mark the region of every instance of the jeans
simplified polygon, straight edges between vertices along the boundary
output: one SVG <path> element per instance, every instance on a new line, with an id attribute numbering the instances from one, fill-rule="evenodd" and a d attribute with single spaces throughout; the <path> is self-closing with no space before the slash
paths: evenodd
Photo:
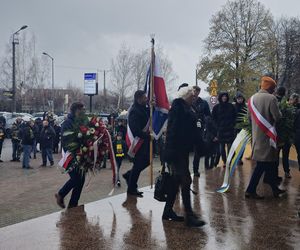
<path id="1" fill-rule="evenodd" d="M 252 175 L 247 191 L 249 193 L 256 193 L 256 189 L 262 175 L 265 173 L 265 178 L 266 182 L 270 185 L 273 191 L 273 192 L 278 190 L 278 188 L 276 184 L 276 162 L 263 162 L 257 161 L 257 164 Z"/>
<path id="2" fill-rule="evenodd" d="M 29 168 L 29 164 L 31 151 L 32 149 L 32 145 L 23 145 L 23 168 Z"/>
<path id="3" fill-rule="evenodd" d="M 34 157 L 36 157 L 37 149 L 37 142 L 38 141 L 34 140 L 32 148 L 32 152 L 30 153 L 33 153 Z"/>
<path id="4" fill-rule="evenodd" d="M 13 150 L 12 157 L 13 160 L 19 160 L 20 158 L 21 153 L 20 150 L 20 142 L 18 141 L 12 141 L 12 146 Z"/>
<path id="5" fill-rule="evenodd" d="M 75 169 L 69 173 L 70 178 L 65 184 L 59 191 L 59 195 L 63 198 L 73 189 L 70 201 L 68 206 L 69 208 L 78 206 L 78 202 L 80 198 L 81 193 L 84 185 L 85 179 L 85 174 L 84 174 L 80 172 L 76 169 Z"/>
<path id="6" fill-rule="evenodd" d="M 175 161 L 177 162 L 170 165 L 171 179 L 172 177 L 171 185 L 169 188 L 167 196 L 167 200 L 165 206 L 165 211 L 168 211 L 173 209 L 173 205 L 174 205 L 179 188 L 180 186 L 181 190 L 182 200 L 184 205 L 185 211 L 186 214 L 189 215 L 193 214 L 192 207 L 191 208 L 190 188 L 191 182 L 192 182 L 189 170 L 189 156 L 188 154 L 181 156 Z"/>
<path id="7" fill-rule="evenodd" d="M 49 161 L 52 165 L 53 161 L 52 148 L 42 148 L 42 157 L 43 165 L 46 165 L 47 163 L 47 157 Z"/>
<path id="8" fill-rule="evenodd" d="M 277 177 L 278 175 L 278 169 L 280 161 L 280 152 L 282 149 L 282 160 L 283 168 L 285 173 L 289 173 L 290 172 L 289 161 L 289 156 L 291 145 L 289 143 L 285 143 L 282 147 L 279 148 L 278 156 L 277 167 Z"/>
<path id="9" fill-rule="evenodd" d="M 128 191 L 134 191 L 136 190 L 138 186 L 137 184 L 140 174 L 144 169 L 148 167 L 150 163 L 149 154 L 144 153 L 141 148 L 140 150 L 135 156 L 133 160 L 133 166 L 131 170 L 124 174 L 124 178 L 125 177 L 129 180 L 128 183 Z"/>

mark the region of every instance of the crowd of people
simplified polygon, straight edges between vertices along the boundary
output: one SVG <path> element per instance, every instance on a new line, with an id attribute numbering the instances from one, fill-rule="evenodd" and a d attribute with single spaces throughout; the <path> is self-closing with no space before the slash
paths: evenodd
<path id="1" fill-rule="evenodd" d="M 39 118 L 35 119 L 34 121 L 28 118 L 17 117 L 15 121 L 10 129 L 10 134 L 8 135 L 5 128 L 5 124 L 2 120 L 0 123 L 0 158 L 1 155 L 3 144 L 5 138 L 10 138 L 12 145 L 12 157 L 11 162 L 21 162 L 21 156 L 23 153 L 22 162 L 22 169 L 33 169 L 30 165 L 30 159 L 37 159 L 37 153 L 41 151 L 42 160 L 41 167 L 46 167 L 49 161 L 49 166 L 54 166 L 53 153 L 60 153 L 59 146 L 61 135 L 61 128 L 58 122 L 56 122 L 50 112 L 44 115 L 43 119 Z"/>
<path id="2" fill-rule="evenodd" d="M 276 83 L 271 77 L 262 77 L 259 92 L 250 98 L 252 104 L 250 108 L 254 112 L 248 111 L 245 97 L 240 92 L 236 93 L 233 104 L 230 100 L 228 92 L 220 92 L 218 99 L 219 103 L 210 110 L 208 103 L 199 96 L 201 89 L 197 86 L 192 87 L 185 83 L 178 88 L 178 96 L 173 102 L 168 115 L 168 122 L 166 130 L 161 139 L 160 148 L 162 165 L 167 165 L 172 179 L 162 217 L 163 220 L 185 221 L 186 225 L 192 227 L 200 227 L 205 224 L 192 210 L 190 194 L 191 177 L 189 166 L 189 158 L 190 152 L 194 151 L 193 170 L 195 177 L 199 177 L 199 161 L 203 156 L 206 169 L 216 167 L 221 157 L 225 169 L 228 153 L 234 140 L 241 129 L 236 126 L 240 119 L 250 119 L 252 139 L 252 158 L 257 163 L 245 194 L 245 198 L 262 199 L 264 198 L 256 193 L 256 188 L 263 173 L 265 173 L 264 182 L 270 185 L 276 198 L 280 197 L 286 191 L 279 188 L 282 177 L 278 176 L 279 154 L 281 149 L 283 153 L 283 165 L 286 178 L 291 178 L 289 167 L 289 152 L 292 142 L 284 141 L 279 143 L 276 131 L 276 125 L 282 116 L 279 107 L 280 101 L 294 109 L 294 130 L 294 140 L 299 160 L 300 153 L 299 149 L 300 117 L 299 97 L 295 92 L 289 98 L 285 97 L 285 88 L 281 87 L 276 88 Z M 143 193 L 139 191 L 137 183 L 139 175 L 149 164 L 149 141 L 152 136 L 146 128 L 149 117 L 146 93 L 142 91 L 136 91 L 134 98 L 134 103 L 127 119 L 133 135 L 143 139 L 144 143 L 135 155 L 132 169 L 123 175 L 128 185 L 127 194 L 143 197 Z M 173 206 L 180 187 L 186 217 L 176 215 Z M 239 165 L 244 164 L 241 159 Z"/>

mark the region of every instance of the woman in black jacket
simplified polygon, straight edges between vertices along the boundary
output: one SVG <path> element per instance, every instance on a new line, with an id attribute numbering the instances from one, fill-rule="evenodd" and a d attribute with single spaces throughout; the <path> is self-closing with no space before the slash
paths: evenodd
<path id="1" fill-rule="evenodd" d="M 185 219 L 181 216 L 179 216 L 173 211 L 173 207 L 179 187 L 181 187 L 182 200 L 185 208 L 186 219 L 186 225 L 192 227 L 196 226 L 197 227 L 203 226 L 205 223 L 199 219 L 192 211 L 190 196 L 190 189 L 191 179 L 189 169 L 189 152 L 192 151 L 195 144 L 196 122 L 196 118 L 195 113 L 191 110 L 191 105 L 194 98 L 194 89 L 184 84 L 179 89 L 178 96 L 180 97 L 174 100 L 168 115 L 168 122 L 166 138 L 165 159 L 170 169 L 172 184 L 167 195 L 167 199 L 162 218 L 165 220 L 182 221 Z"/>
<path id="2" fill-rule="evenodd" d="M 228 152 L 235 138 L 235 130 L 236 116 L 236 112 L 235 108 L 233 104 L 229 103 L 229 96 L 227 92 L 221 92 L 219 95 L 218 99 L 219 103 L 215 106 L 214 107 L 212 111 L 212 116 L 215 123 L 217 127 L 217 135 L 218 141 L 220 145 L 220 153 L 222 157 L 223 163 L 225 168 L 226 166 L 226 158 L 227 160 L 226 151 L 226 144 L 227 146 Z"/>

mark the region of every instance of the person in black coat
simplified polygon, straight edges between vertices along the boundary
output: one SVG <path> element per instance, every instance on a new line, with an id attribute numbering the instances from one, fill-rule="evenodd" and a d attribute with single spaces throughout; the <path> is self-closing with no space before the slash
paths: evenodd
<path id="1" fill-rule="evenodd" d="M 73 190 L 68 206 L 70 208 L 78 206 L 78 202 L 84 185 L 85 179 L 85 174 L 83 174 L 76 168 L 68 173 L 70 178 L 59 191 L 59 192 L 55 194 L 56 202 L 61 208 L 65 208 L 64 199 L 71 190 Z M 70 110 L 71 111 L 67 118 L 62 125 L 62 131 L 61 129 L 62 138 L 61 140 L 62 150 L 67 151 L 67 147 L 66 142 L 63 137 L 64 131 L 68 131 L 73 129 L 76 117 L 79 117 L 86 112 L 83 104 L 79 102 L 76 102 L 71 105 Z"/>
<path id="2" fill-rule="evenodd" d="M 221 154 L 224 165 L 222 166 L 226 167 L 226 158 L 227 160 L 226 151 L 226 144 L 228 152 L 235 138 L 235 130 L 236 116 L 236 112 L 235 108 L 233 104 L 229 103 L 229 96 L 227 92 L 221 92 L 219 95 L 218 99 L 219 103 L 215 106 L 214 107 L 212 111 L 212 116 L 215 123 L 217 127 L 217 135 L 218 141 L 220 145 L 220 154 Z"/>
<path id="3" fill-rule="evenodd" d="M 247 113 L 247 109 L 246 100 L 242 93 L 238 91 L 235 96 L 233 105 L 234 105 L 236 113 L 236 123 L 240 122 L 243 118 Z M 243 160 L 242 162 L 243 153 L 241 159 L 238 164 L 241 165 L 243 165 Z M 242 130 L 240 129 L 235 129 L 236 133 L 236 135 Z"/>
<path id="4" fill-rule="evenodd" d="M 21 125 L 20 127 L 19 134 L 19 138 L 21 138 L 21 142 L 23 150 L 23 161 L 22 168 L 27 169 L 31 169 L 33 168 L 29 165 L 30 161 L 30 156 L 32 149 L 32 148 L 34 141 L 34 134 L 33 132 L 34 122 L 28 119 L 24 120 L 22 127 Z"/>
<path id="5" fill-rule="evenodd" d="M 40 142 L 42 154 L 42 167 L 46 167 L 47 163 L 47 157 L 49 161 L 50 162 L 50 166 L 52 166 L 54 165 L 53 156 L 53 145 L 55 137 L 55 132 L 52 126 L 50 126 L 48 120 L 44 120 L 46 121 L 43 121 L 43 128 L 40 135 Z"/>
<path id="6" fill-rule="evenodd" d="M 57 121 L 55 121 L 54 126 L 55 135 L 53 147 L 53 152 L 56 154 L 58 154 L 59 150 L 59 144 L 61 136 L 61 125 L 60 127 Z"/>
<path id="7" fill-rule="evenodd" d="M 40 121 L 41 123 L 41 119 L 39 118 L 37 118 L 34 123 L 33 129 L 34 137 L 34 141 L 32 149 L 32 151 L 34 159 L 36 159 L 37 148 L 37 144 L 40 143 L 40 136 L 41 130 L 39 124 Z"/>
<path id="8" fill-rule="evenodd" d="M 181 193 L 186 215 L 185 219 L 186 220 L 186 225 L 191 227 L 195 226 L 199 227 L 205 224 L 203 221 L 199 220 L 192 210 L 190 194 L 190 185 L 192 181 L 189 170 L 189 154 L 195 145 L 196 141 L 195 135 L 197 128 L 197 120 L 195 112 L 191 109 L 192 101 L 194 100 L 195 96 L 193 88 L 184 84 L 179 87 L 178 98 L 174 100 L 168 115 L 168 121 L 166 138 L 165 159 L 168 164 L 172 181 L 167 195 L 167 199 L 162 218 L 163 220 L 182 221 L 184 220 L 183 216 L 179 216 L 174 212 L 173 207 L 180 186 L 181 188 Z"/>
<path id="9" fill-rule="evenodd" d="M 297 153 L 297 157 L 299 170 L 300 172 L 300 110 L 299 99 L 299 95 L 295 93 L 293 94 L 292 94 L 288 102 L 296 108 L 296 111 L 294 125 L 295 136 L 294 143 Z"/>
<path id="10" fill-rule="evenodd" d="M 150 133 L 147 128 L 146 132 L 145 129 L 149 120 L 149 116 L 150 114 L 148 106 L 147 108 L 148 99 L 144 91 L 139 90 L 134 93 L 134 103 L 130 109 L 128 119 L 129 126 L 133 136 L 141 138 L 143 141 L 142 145 L 135 155 L 133 159 L 133 165 L 132 169 L 125 173 L 123 176 L 128 186 L 127 193 L 133 195 L 137 196 L 142 197 L 142 192 L 138 192 L 138 186 L 137 184 L 140 173 L 149 165 L 150 161 L 150 150 L 149 146 L 150 140 Z"/>
<path id="11" fill-rule="evenodd" d="M 200 177 L 199 170 L 199 165 L 201 156 L 203 156 L 208 153 L 204 151 L 202 140 L 204 130 L 206 126 L 205 122 L 207 118 L 211 116 L 211 114 L 209 106 L 207 102 L 208 101 L 203 100 L 199 95 L 201 91 L 200 87 L 196 86 L 192 87 L 194 88 L 196 98 L 193 102 L 192 107 L 194 110 L 196 114 L 197 122 L 197 140 L 199 143 L 195 145 L 194 154 L 193 166 L 194 176 L 199 177 Z M 207 156 L 205 162 L 207 163 Z M 208 168 L 207 164 L 206 166 L 205 164 L 206 168 Z"/>
<path id="12" fill-rule="evenodd" d="M 4 162 L 1 160 L 1 158 L 3 143 L 4 141 L 6 136 L 5 127 L 1 121 L 0 123 L 0 162 Z"/>

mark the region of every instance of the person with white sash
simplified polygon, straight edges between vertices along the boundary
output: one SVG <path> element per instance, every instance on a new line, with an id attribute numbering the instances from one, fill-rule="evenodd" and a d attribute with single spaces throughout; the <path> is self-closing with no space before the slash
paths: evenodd
<path id="1" fill-rule="evenodd" d="M 261 80 L 260 91 L 250 98 L 248 104 L 249 111 L 251 115 L 252 127 L 252 159 L 256 161 L 257 163 L 245 194 L 245 198 L 262 199 L 265 197 L 260 196 L 256 193 L 256 189 L 262 175 L 265 173 L 265 179 L 272 189 L 274 197 L 278 197 L 286 191 L 280 190 L 276 184 L 276 172 L 277 150 L 277 134 L 275 126 L 276 122 L 281 118 L 281 114 L 276 97 L 273 94 L 276 87 L 276 82 L 270 77 L 264 76 Z"/>

